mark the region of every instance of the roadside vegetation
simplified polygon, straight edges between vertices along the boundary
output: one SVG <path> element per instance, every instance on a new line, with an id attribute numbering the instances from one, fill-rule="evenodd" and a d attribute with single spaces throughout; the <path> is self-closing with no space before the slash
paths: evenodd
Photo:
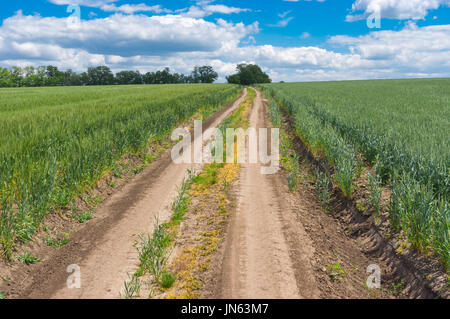
<path id="1" fill-rule="evenodd" d="M 261 85 L 267 96 L 272 95 L 276 101 L 286 109 L 295 120 L 295 128 L 303 143 L 317 159 L 326 159 L 329 167 L 326 174 L 318 173 L 316 186 L 321 200 L 326 203 L 328 196 L 327 191 L 328 178 L 338 187 L 344 197 L 351 199 L 364 166 L 372 166 L 368 179 L 369 200 L 375 211 L 379 213 L 382 187 L 386 186 L 391 189 L 389 212 L 390 223 L 394 232 L 403 232 L 412 247 L 424 253 L 434 252 L 448 269 L 450 265 L 450 169 L 449 165 L 450 151 L 450 119 L 448 79 L 402 80 L 314 83 L 298 83 Z M 271 109 L 275 107 L 274 101 L 270 101 Z"/>
<path id="2" fill-rule="evenodd" d="M 18 241 L 23 242 L 30 241 L 48 212 L 63 208 L 68 208 L 75 198 L 91 188 L 104 176 L 111 173 L 116 163 L 126 154 L 138 154 L 150 144 L 156 144 L 166 139 L 173 128 L 197 114 L 208 115 L 218 110 L 220 105 L 224 105 L 236 96 L 240 90 L 238 86 L 216 85 L 179 85 L 175 86 L 147 86 L 115 87 L 14 89 L 3 90 L 0 108 L 0 255 L 7 260 L 11 259 L 14 245 Z M 92 218 L 89 212 L 76 217 L 80 223 Z"/>

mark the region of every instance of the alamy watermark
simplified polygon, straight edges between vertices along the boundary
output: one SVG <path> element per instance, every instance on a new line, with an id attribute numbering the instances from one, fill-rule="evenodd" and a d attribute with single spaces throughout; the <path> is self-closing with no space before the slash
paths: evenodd
<path id="1" fill-rule="evenodd" d="M 66 269 L 66 272 L 71 274 L 67 279 L 66 283 L 68 289 L 80 289 L 81 287 L 81 270 L 79 266 L 75 264 L 71 264 L 73 265 L 69 265 Z"/>
<path id="2" fill-rule="evenodd" d="M 66 11 L 67 13 L 71 13 L 71 14 L 67 19 L 67 24 L 68 28 L 77 28 L 80 26 L 81 18 L 81 9 L 79 5 L 68 5 Z"/>
<path id="3" fill-rule="evenodd" d="M 187 129 L 181 128 L 174 130 L 171 137 L 175 141 L 182 139 L 178 144 L 174 146 L 171 153 L 173 162 L 177 164 L 183 163 L 188 164 L 235 163 L 244 164 L 242 163 L 254 164 L 261 163 L 261 174 L 274 174 L 279 171 L 280 155 L 279 148 L 280 142 L 279 135 L 280 137 L 279 128 L 266 129 L 268 128 L 249 128 L 245 130 L 241 128 L 227 128 L 224 135 L 221 129 L 217 128 L 211 128 L 203 132 L 202 121 L 194 121 L 194 141 L 192 144 L 192 134 Z M 224 147 L 226 148 L 224 157 Z"/>
<path id="4" fill-rule="evenodd" d="M 370 274 L 366 282 L 367 287 L 371 289 L 380 289 L 381 287 L 381 270 L 379 266 L 375 264 L 373 264 L 368 266 L 366 272 Z"/>

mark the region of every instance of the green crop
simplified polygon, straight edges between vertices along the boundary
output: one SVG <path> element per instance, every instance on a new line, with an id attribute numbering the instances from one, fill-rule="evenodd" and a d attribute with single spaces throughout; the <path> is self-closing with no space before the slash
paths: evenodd
<path id="1" fill-rule="evenodd" d="M 59 207 L 67 207 L 73 198 L 95 185 L 99 178 L 125 154 L 138 152 L 148 145 L 165 139 L 177 125 L 187 120 L 197 113 L 206 115 L 218 110 L 220 105 L 224 105 L 239 92 L 239 86 L 220 85 L 158 85 L 88 87 L 17 88 L 0 90 L 0 254 L 9 259 L 11 255 L 13 243 L 18 240 L 29 241 L 48 212 Z"/>
<path id="2" fill-rule="evenodd" d="M 375 209 L 379 209 L 380 184 L 389 185 L 393 190 L 391 199 L 390 216 L 391 224 L 395 230 L 404 232 L 414 247 L 420 250 L 434 250 L 449 268 L 449 224 L 448 211 L 450 196 L 450 79 L 422 79 L 413 80 L 352 81 L 338 82 L 269 84 L 261 86 L 266 95 L 271 95 L 296 119 L 296 132 L 314 156 L 327 158 L 333 169 L 332 177 L 344 196 L 351 198 L 355 187 L 354 182 L 360 172 L 361 162 L 357 154 L 362 154 L 376 169 L 376 180 L 371 179 L 371 202 Z"/>

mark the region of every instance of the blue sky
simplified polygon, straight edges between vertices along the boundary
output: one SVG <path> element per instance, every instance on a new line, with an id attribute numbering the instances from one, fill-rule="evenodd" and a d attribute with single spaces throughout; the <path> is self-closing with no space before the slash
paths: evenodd
<path id="1" fill-rule="evenodd" d="M 106 64 L 114 70 L 135 69 L 144 72 L 169 66 L 175 71 L 187 73 L 194 65 L 210 64 L 219 71 L 221 81 L 234 70 L 235 64 L 243 62 L 260 64 L 275 80 L 295 81 L 419 77 L 448 77 L 450 73 L 450 0 L 265 0 L 259 1 L 239 0 L 187 0 L 155 1 L 133 0 L 18 0 L 0 2 L 0 66 L 53 64 L 63 69 L 71 68 L 79 72 L 92 65 Z M 370 24 L 376 22 L 368 16 L 380 16 L 380 28 Z M 79 8 L 81 20 L 69 16 Z"/>

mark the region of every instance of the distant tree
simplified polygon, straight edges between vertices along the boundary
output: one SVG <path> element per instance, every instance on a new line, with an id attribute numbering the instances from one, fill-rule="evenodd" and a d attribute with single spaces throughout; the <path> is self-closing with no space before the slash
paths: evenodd
<path id="1" fill-rule="evenodd" d="M 48 65 L 46 68 L 46 74 L 45 85 L 48 86 L 58 86 L 63 85 L 63 72 L 60 71 L 56 66 Z"/>
<path id="2" fill-rule="evenodd" d="M 191 74 L 194 83 L 213 83 L 218 77 L 218 73 L 214 71 L 214 69 L 210 66 L 200 66 L 202 67 L 195 66 L 194 69 Z"/>
<path id="3" fill-rule="evenodd" d="M 88 68 L 87 75 L 87 85 L 110 85 L 114 84 L 114 76 L 109 67 L 105 66 L 100 66 L 96 67 L 92 67 Z"/>
<path id="4" fill-rule="evenodd" d="M 81 75 L 77 74 L 77 73 L 70 69 L 69 69 L 63 73 L 63 81 L 62 85 L 67 86 L 78 86 L 82 85 L 82 82 Z"/>
<path id="5" fill-rule="evenodd" d="M 89 85 L 89 77 L 87 73 L 88 72 L 84 72 L 80 74 L 81 85 L 84 86 Z"/>
<path id="6" fill-rule="evenodd" d="M 241 85 L 249 85 L 261 83 L 270 83 L 272 82 L 268 75 L 262 71 L 258 65 L 250 64 L 238 64 L 237 69 L 238 73 L 234 75 L 227 77 L 228 82 L 231 83 L 236 84 L 238 80 Z"/>
<path id="7" fill-rule="evenodd" d="M 23 82 L 23 86 L 30 87 L 40 86 L 40 84 L 38 80 L 34 66 L 25 66 L 23 70 L 24 77 Z"/>
<path id="8" fill-rule="evenodd" d="M 49 65 L 40 67 L 28 66 L 23 68 L 15 66 L 10 69 L 0 67 L 0 87 L 16 87 L 25 86 L 29 87 L 42 86 L 68 86 L 91 85 L 111 85 L 116 84 L 120 85 L 133 84 L 165 84 L 188 83 L 213 83 L 218 77 L 218 75 L 211 66 L 195 67 L 193 71 L 190 75 L 185 75 L 181 73 L 172 73 L 168 67 L 155 72 L 148 72 L 143 75 L 138 71 L 123 71 L 119 72 L 115 75 L 111 72 L 110 68 L 106 66 L 91 67 L 85 72 L 79 74 L 70 69 L 61 72 L 56 66 Z"/>
<path id="9" fill-rule="evenodd" d="M 20 67 L 14 66 L 11 71 L 11 78 L 14 87 L 19 87 L 23 86 L 23 69 Z"/>
<path id="10" fill-rule="evenodd" d="M 0 67 L 0 87 L 10 87 L 14 86 L 14 83 L 11 76 L 11 71 L 6 68 L 4 68 Z"/>
<path id="11" fill-rule="evenodd" d="M 43 86 L 45 85 L 46 71 L 46 67 L 44 66 L 40 66 L 36 68 L 37 86 Z"/>
<path id="12" fill-rule="evenodd" d="M 142 84 L 143 80 L 142 76 L 139 71 L 121 71 L 116 74 L 115 79 L 115 83 L 118 84 L 123 85 L 138 84 Z"/>
<path id="13" fill-rule="evenodd" d="M 154 72 L 148 72 L 143 75 L 143 80 L 144 84 L 156 84 L 154 83 L 155 79 L 155 75 Z"/>

